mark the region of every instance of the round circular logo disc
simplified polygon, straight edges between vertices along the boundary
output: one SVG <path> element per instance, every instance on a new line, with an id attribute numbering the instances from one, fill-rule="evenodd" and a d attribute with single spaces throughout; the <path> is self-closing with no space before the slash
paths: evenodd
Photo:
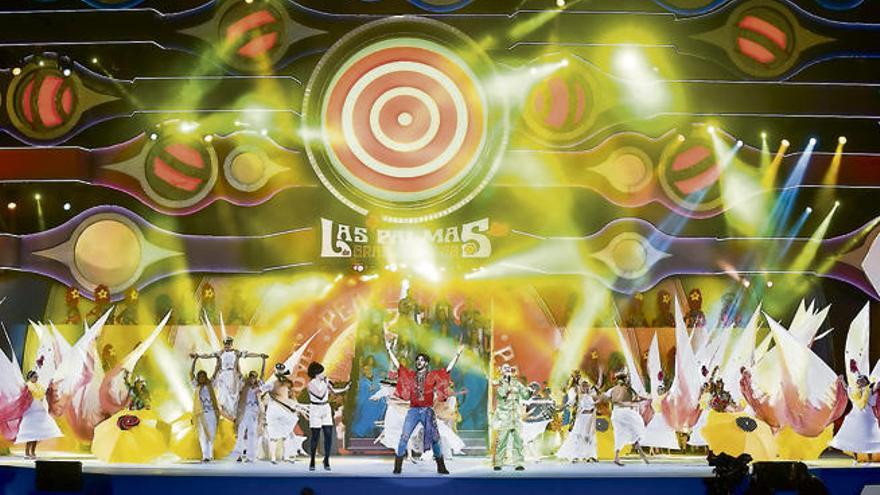
<path id="1" fill-rule="evenodd" d="M 322 182 L 339 200 L 360 213 L 381 215 L 386 221 L 409 222 L 440 217 L 463 206 L 483 188 L 496 170 L 507 136 L 506 104 L 486 88 L 494 72 L 491 62 L 471 40 L 452 28 L 431 20 L 412 18 L 394 18 L 369 24 L 349 34 L 332 47 L 318 65 L 307 87 L 304 106 L 303 133 L 311 163 Z"/>

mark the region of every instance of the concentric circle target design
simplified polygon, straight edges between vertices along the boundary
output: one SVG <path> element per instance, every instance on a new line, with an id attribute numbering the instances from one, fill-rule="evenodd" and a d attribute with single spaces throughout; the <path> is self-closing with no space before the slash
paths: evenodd
<path id="1" fill-rule="evenodd" d="M 76 125 L 82 113 L 81 97 L 82 85 L 76 73 L 65 72 L 53 61 L 43 61 L 42 65 L 33 63 L 24 68 L 13 80 L 7 91 L 7 109 L 10 119 L 17 130 L 28 137 L 38 139 L 53 139 L 64 135 Z"/>
<path id="2" fill-rule="evenodd" d="M 527 129 L 531 136 L 552 146 L 570 146 L 583 140 L 589 133 L 597 117 L 597 83 L 589 70 L 577 58 L 573 61 L 561 56 L 553 55 L 539 59 L 533 69 L 550 67 L 554 69 L 538 80 L 531 88 L 525 102 L 522 115 Z"/>
<path id="3" fill-rule="evenodd" d="M 719 180 L 722 172 L 722 164 L 718 162 L 711 139 L 701 135 L 692 135 L 683 143 L 677 142 L 671 143 L 662 153 L 659 165 L 658 180 L 669 198 L 682 208 L 697 212 L 707 211 L 720 207 L 723 202 Z"/>
<path id="4" fill-rule="evenodd" d="M 745 3 L 731 14 L 728 22 L 731 26 L 730 49 L 734 63 L 745 73 L 760 77 L 771 77 L 783 73 L 794 65 L 800 53 L 795 28 L 797 22 L 783 4 L 763 2 Z"/>
<path id="5" fill-rule="evenodd" d="M 438 22 L 423 19 L 399 18 L 372 23 L 346 36 L 325 55 L 309 83 L 306 94 L 304 117 L 307 150 L 313 166 L 325 185 L 344 203 L 363 214 L 379 213 L 388 221 L 417 221 L 441 216 L 458 208 L 474 197 L 492 176 L 507 135 L 506 106 L 484 87 L 493 73 L 491 63 L 473 43 L 462 34 Z"/>
<path id="6" fill-rule="evenodd" d="M 188 207 L 202 200 L 212 189 L 216 183 L 218 168 L 216 153 L 211 146 L 197 139 L 189 139 L 176 136 L 162 137 L 148 151 L 144 165 L 145 190 L 151 199 L 166 207 Z"/>
<path id="7" fill-rule="evenodd" d="M 286 49 L 287 23 L 287 15 L 273 2 L 262 1 L 258 2 L 231 1 L 224 4 L 219 15 L 218 36 L 221 41 L 221 57 L 233 67 L 246 71 L 269 67 L 280 59 Z"/>

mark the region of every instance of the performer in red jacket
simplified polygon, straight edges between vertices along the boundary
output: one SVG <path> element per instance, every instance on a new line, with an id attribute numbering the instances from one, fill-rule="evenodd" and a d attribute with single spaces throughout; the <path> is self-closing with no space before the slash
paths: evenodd
<path id="1" fill-rule="evenodd" d="M 398 370 L 396 393 L 402 399 L 410 402 L 410 407 L 405 418 L 402 432 L 397 448 L 393 473 L 400 474 L 409 439 L 416 427 L 421 424 L 424 430 L 424 450 L 431 448 L 434 454 L 439 474 L 449 474 L 442 456 L 439 433 L 433 407 L 435 399 L 445 401 L 448 397 L 449 384 L 451 380 L 449 373 L 453 369 L 465 346 L 460 345 L 455 356 L 445 369 L 437 370 L 429 370 L 429 357 L 424 354 L 417 354 L 415 361 L 415 371 L 401 365 L 391 349 L 390 342 L 385 342 L 393 368 Z"/>

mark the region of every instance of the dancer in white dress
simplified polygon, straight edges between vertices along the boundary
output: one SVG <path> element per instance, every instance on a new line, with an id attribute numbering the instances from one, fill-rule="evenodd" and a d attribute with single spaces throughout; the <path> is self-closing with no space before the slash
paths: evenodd
<path id="1" fill-rule="evenodd" d="M 271 386 L 266 407 L 266 436 L 269 442 L 268 452 L 270 461 L 274 464 L 287 458 L 285 452 L 286 442 L 292 434 L 299 420 L 299 414 L 308 415 L 308 411 L 292 398 L 293 383 L 288 377 L 290 373 L 283 364 L 279 363 L 275 365 L 275 379 Z"/>
<path id="2" fill-rule="evenodd" d="M 637 411 L 640 402 L 648 399 L 640 396 L 632 389 L 627 373 L 618 373 L 617 378 L 617 383 L 604 394 L 612 403 L 611 423 L 614 429 L 615 456 L 614 463 L 618 465 L 623 466 L 620 460 L 620 451 L 627 445 L 631 445 L 639 454 L 642 460 L 647 464 L 648 460 L 641 448 L 640 444 L 645 434 L 645 425 L 641 416 Z"/>
<path id="3" fill-rule="evenodd" d="M 665 385 L 660 384 L 657 389 L 658 396 L 652 400 L 652 406 L 654 410 L 654 416 L 648 424 L 645 431 L 645 436 L 640 444 L 645 447 L 678 450 L 679 448 L 676 432 L 670 427 L 661 409 L 660 405 L 666 393 Z"/>
<path id="4" fill-rule="evenodd" d="M 49 414 L 46 399 L 46 389 L 38 383 L 38 374 L 34 371 L 29 371 L 26 377 L 26 386 L 33 399 L 30 405 L 21 418 L 15 443 L 25 443 L 25 457 L 31 459 L 36 458 L 36 447 L 39 441 L 61 437 L 62 433 L 54 420 Z"/>
<path id="5" fill-rule="evenodd" d="M 558 458 L 572 461 L 583 460 L 587 462 L 598 462 L 596 427 L 596 404 L 598 397 L 598 390 L 586 380 L 582 380 L 580 384 L 580 390 L 577 404 L 575 420 L 572 428 L 556 455 Z"/>
<path id="6" fill-rule="evenodd" d="M 529 384 L 530 398 L 525 401 L 526 409 L 522 433 L 524 448 L 524 454 L 527 459 L 539 462 L 543 456 L 541 440 L 556 411 L 556 403 L 550 398 L 542 397 L 540 384 L 533 382 Z"/>
<path id="7" fill-rule="evenodd" d="M 873 411 L 876 404 L 876 384 L 872 385 L 864 374 L 858 376 L 855 387 L 851 387 L 849 392 L 852 408 L 846 417 L 837 433 L 830 443 L 831 446 L 842 451 L 863 454 L 880 453 L 880 428 L 877 417 Z"/>
<path id="8" fill-rule="evenodd" d="M 224 340 L 222 349 L 213 353 L 196 355 L 198 359 L 206 359 L 213 358 L 217 361 L 212 381 L 220 408 L 221 414 L 233 421 L 237 412 L 239 393 L 243 385 L 243 380 L 239 362 L 243 358 L 258 358 L 267 359 L 267 355 L 238 350 L 233 348 L 234 339 L 228 335 Z"/>

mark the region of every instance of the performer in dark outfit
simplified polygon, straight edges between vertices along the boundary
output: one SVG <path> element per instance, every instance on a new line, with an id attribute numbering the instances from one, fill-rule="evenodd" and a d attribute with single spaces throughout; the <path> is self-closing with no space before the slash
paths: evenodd
<path id="1" fill-rule="evenodd" d="M 410 407 L 405 418 L 402 432 L 397 448 L 393 473 L 400 474 L 408 443 L 413 432 L 420 423 L 423 427 L 423 446 L 426 451 L 430 447 L 434 453 L 438 474 L 450 474 L 446 468 L 440 444 L 440 436 L 433 407 L 435 398 L 444 402 L 448 397 L 450 378 L 449 373 L 454 367 L 465 346 L 460 345 L 455 356 L 446 368 L 441 370 L 429 370 L 429 357 L 423 354 L 417 354 L 415 361 L 415 370 L 402 366 L 392 351 L 390 342 L 386 341 L 386 347 L 394 369 L 398 369 L 398 380 L 396 386 L 396 393 L 402 399 L 410 402 Z"/>
<path id="2" fill-rule="evenodd" d="M 312 362 L 309 366 L 307 371 L 310 381 L 308 385 L 309 404 L 309 424 L 311 433 L 310 442 L 310 471 L 315 470 L 315 458 L 320 436 L 323 430 L 324 438 L 324 454 L 323 465 L 325 470 L 330 471 L 329 457 L 333 434 L 333 416 L 329 401 L 330 393 L 341 394 L 349 390 L 350 384 L 341 389 L 334 389 L 324 373 L 324 368 L 320 363 Z"/>

